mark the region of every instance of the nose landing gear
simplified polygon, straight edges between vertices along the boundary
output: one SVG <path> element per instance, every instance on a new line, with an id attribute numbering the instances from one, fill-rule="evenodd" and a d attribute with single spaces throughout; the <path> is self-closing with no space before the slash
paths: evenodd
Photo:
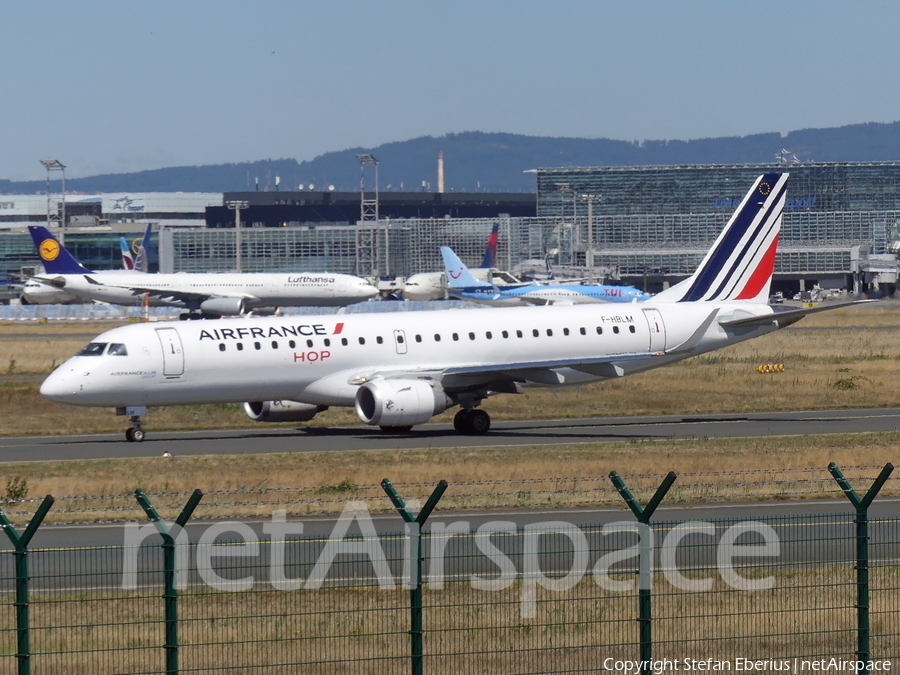
<path id="1" fill-rule="evenodd" d="M 129 442 L 143 442 L 146 433 L 142 430 L 140 416 L 146 414 L 146 406 L 129 406 L 116 409 L 117 415 L 129 415 L 132 426 L 127 429 L 125 433 L 126 440 Z"/>

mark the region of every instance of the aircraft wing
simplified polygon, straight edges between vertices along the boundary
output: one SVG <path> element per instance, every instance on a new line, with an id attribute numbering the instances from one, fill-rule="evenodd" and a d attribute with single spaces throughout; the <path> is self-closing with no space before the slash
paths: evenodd
<path id="1" fill-rule="evenodd" d="M 536 297 L 525 295 L 517 296 L 522 302 L 538 306 L 544 306 L 554 304 L 558 304 L 554 301 L 546 298 L 540 297 Z M 570 301 L 568 304 L 572 304 Z"/>
<path id="2" fill-rule="evenodd" d="M 368 380 L 380 378 L 391 379 L 405 378 L 414 379 L 424 378 L 439 381 L 447 392 L 464 391 L 484 387 L 500 392 L 514 392 L 517 386 L 530 382 L 548 385 L 561 385 L 566 383 L 565 375 L 557 371 L 567 368 L 602 377 L 614 378 L 624 376 L 624 371 L 620 363 L 657 357 L 663 358 L 663 354 L 656 352 L 642 352 L 613 355 L 590 359 L 559 359 L 513 363 L 500 365 L 494 364 L 456 367 L 438 370 L 376 372 L 369 375 Z"/>
<path id="3" fill-rule="evenodd" d="M 180 289 L 164 288 L 156 288 L 142 285 L 101 283 L 92 278 L 88 275 L 84 275 L 88 282 L 95 285 L 111 286 L 128 290 L 135 296 L 147 294 L 151 297 L 162 300 L 187 302 L 202 302 L 208 299 L 216 297 L 232 298 L 255 301 L 256 297 L 245 293 L 219 293 L 197 292 Z"/>
<path id="4" fill-rule="evenodd" d="M 446 288 L 447 294 L 452 298 L 492 306 L 519 306 L 525 304 L 522 298 L 515 296 L 510 296 L 500 292 L 489 292 L 479 293 L 468 291 L 457 290 L 450 288 Z"/>

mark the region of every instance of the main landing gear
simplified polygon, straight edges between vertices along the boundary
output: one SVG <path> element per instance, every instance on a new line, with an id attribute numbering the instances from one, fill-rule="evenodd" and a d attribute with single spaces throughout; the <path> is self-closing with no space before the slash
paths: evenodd
<path id="1" fill-rule="evenodd" d="M 146 406 L 128 406 L 123 408 L 116 408 L 117 415 L 126 415 L 130 417 L 130 423 L 133 425 L 127 429 L 125 433 L 126 440 L 129 442 L 142 442 L 145 437 L 145 433 L 141 426 L 140 416 L 146 414 Z"/>
<path id="2" fill-rule="evenodd" d="M 466 435 L 482 435 L 487 433 L 490 428 L 491 422 L 489 414 L 483 410 L 479 409 L 463 409 L 458 411 L 454 418 L 454 428 L 458 433 Z"/>

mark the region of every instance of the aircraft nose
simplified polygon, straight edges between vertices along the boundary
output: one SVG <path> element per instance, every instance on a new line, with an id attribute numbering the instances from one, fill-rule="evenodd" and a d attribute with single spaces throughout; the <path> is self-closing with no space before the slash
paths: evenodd
<path id="1" fill-rule="evenodd" d="M 65 403 L 69 401 L 77 394 L 78 388 L 73 373 L 69 369 L 65 370 L 61 367 L 49 375 L 40 386 L 40 394 L 49 400 L 56 402 Z"/>

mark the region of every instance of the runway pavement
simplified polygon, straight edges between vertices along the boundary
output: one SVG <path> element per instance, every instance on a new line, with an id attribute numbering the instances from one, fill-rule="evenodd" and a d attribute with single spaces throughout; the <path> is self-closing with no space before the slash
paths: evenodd
<path id="1" fill-rule="evenodd" d="M 522 527 L 533 536 L 545 527 L 550 529 L 537 540 L 534 549 L 544 573 L 567 571 L 572 566 L 575 541 L 586 547 L 590 570 L 599 557 L 637 544 L 635 532 L 603 532 L 604 524 L 634 524 L 634 517 L 624 509 L 553 509 L 549 508 L 464 512 L 434 512 L 426 529 L 450 537 L 428 554 L 441 556 L 441 568 L 448 579 L 477 574 L 489 579 L 496 575 L 498 555 L 509 560 L 509 569 L 521 572 L 524 558 Z M 829 500 L 660 507 L 654 518 L 653 548 L 658 551 L 654 566 L 659 569 L 662 547 L 670 545 L 668 535 L 686 526 L 681 523 L 707 521 L 711 529 L 704 534 L 690 534 L 677 545 L 676 560 L 679 569 L 713 569 L 717 563 L 717 544 L 731 525 L 768 525 L 778 549 L 764 554 L 749 548 L 739 554 L 743 563 L 779 566 L 849 564 L 854 555 L 854 515 L 846 499 Z M 160 538 L 146 521 L 145 536 L 137 535 L 135 525 L 42 526 L 32 544 L 32 577 L 35 590 L 111 591 L 121 586 L 125 570 L 134 569 L 134 582 L 142 586 L 159 586 Z M 238 524 L 198 521 L 188 525 L 186 542 L 233 542 L 218 548 L 200 564 L 197 547 L 187 547 L 185 563 L 191 586 L 204 583 L 203 565 L 225 579 L 242 579 L 251 574 L 254 586 L 267 589 L 273 562 L 272 531 L 263 519 L 247 519 Z M 290 519 L 291 531 L 282 559 L 292 578 L 307 577 L 336 528 L 336 515 Z M 403 568 L 405 530 L 397 513 L 371 515 L 387 565 L 398 580 Z M 349 580 L 358 585 L 375 584 L 374 568 L 367 554 L 344 558 L 328 572 L 329 584 Z M 873 525 L 870 531 L 873 564 L 885 564 L 900 557 L 896 528 Z M 870 518 L 896 522 L 900 498 L 877 499 L 870 510 Z M 12 556 L 3 554 L 0 558 L 0 593 L 12 590 Z M 761 544 L 762 536 L 755 530 L 742 544 Z M 634 557 L 615 565 L 618 570 L 634 568 Z M 211 528 L 218 528 L 219 537 L 210 537 Z M 349 534 L 361 531 L 354 523 Z M 235 543 L 252 545 L 236 550 Z"/>
<path id="2" fill-rule="evenodd" d="M 152 416 L 145 417 L 146 440 L 142 443 L 130 443 L 124 440 L 124 433 L 80 435 L 0 437 L 0 462 L 153 457 L 169 452 L 176 456 L 215 454 L 243 454 L 309 452 L 352 452 L 366 450 L 409 450 L 425 448 L 532 446 L 548 447 L 633 439 L 718 438 L 888 432 L 900 430 L 900 408 L 883 408 L 724 414 L 684 415 L 516 421 L 496 421 L 486 436 L 466 436 L 456 433 L 449 424 L 428 424 L 416 427 L 410 434 L 386 434 L 376 428 L 359 425 L 340 427 L 297 426 L 293 427 L 259 425 L 240 430 L 154 431 Z"/>

